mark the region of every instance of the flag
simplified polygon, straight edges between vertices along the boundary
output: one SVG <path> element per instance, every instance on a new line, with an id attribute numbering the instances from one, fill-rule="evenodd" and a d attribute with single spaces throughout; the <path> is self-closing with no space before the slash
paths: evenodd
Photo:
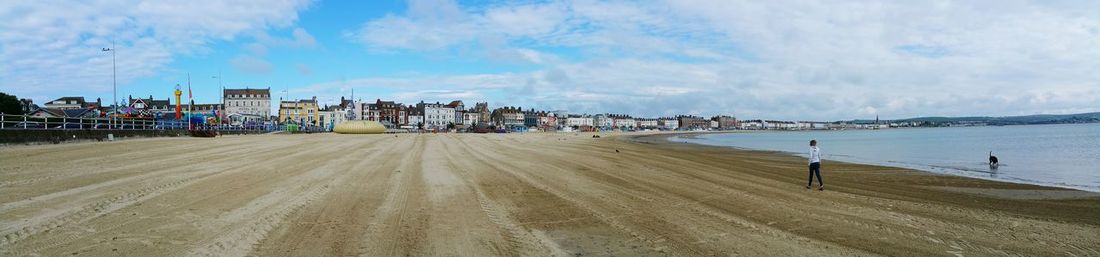
<path id="1" fill-rule="evenodd" d="M 190 104 L 189 103 L 188 109 L 188 113 L 187 117 L 188 123 L 188 128 L 189 130 L 193 129 L 192 118 L 193 118 L 192 113 L 194 105 L 194 102 L 192 98 L 192 93 L 190 81 L 190 77 L 189 72 L 187 76 L 188 92 L 188 96 Z"/>

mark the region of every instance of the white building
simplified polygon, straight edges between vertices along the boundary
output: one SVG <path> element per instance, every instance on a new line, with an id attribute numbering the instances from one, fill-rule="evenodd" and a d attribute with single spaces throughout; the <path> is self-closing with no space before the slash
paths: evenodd
<path id="1" fill-rule="evenodd" d="M 617 128 L 635 128 L 637 124 L 636 123 L 635 119 L 627 117 L 620 117 L 618 118 L 613 118 L 612 120 L 613 124 L 612 127 Z"/>
<path id="2" fill-rule="evenodd" d="M 768 123 L 773 124 L 775 124 L 775 128 L 780 129 L 787 130 L 791 130 L 799 128 L 796 122 L 784 121 L 773 121 Z"/>
<path id="3" fill-rule="evenodd" d="M 764 123 L 762 120 L 743 120 L 745 121 L 741 121 L 739 125 L 740 125 L 739 129 L 746 130 L 758 130 L 763 129 L 765 128 Z"/>
<path id="4" fill-rule="evenodd" d="M 675 130 L 679 128 L 679 120 L 678 120 L 674 118 L 663 118 L 658 121 L 658 126 L 664 129 L 671 130 Z"/>
<path id="5" fill-rule="evenodd" d="M 342 109 L 338 108 L 327 108 L 319 111 L 320 117 L 319 125 L 323 128 L 328 130 L 332 130 L 337 125 L 345 121 L 347 112 Z"/>
<path id="6" fill-rule="evenodd" d="M 403 128 L 414 129 L 420 128 L 417 126 L 420 126 L 424 124 L 424 116 L 419 114 L 418 112 L 414 111 L 408 115 L 408 125 Z"/>
<path id="7" fill-rule="evenodd" d="M 468 128 L 472 128 L 478 124 L 479 124 L 479 117 L 481 116 L 480 113 L 473 111 L 467 111 L 469 112 L 464 112 L 462 113 L 463 119 L 462 124 L 463 124 Z"/>
<path id="8" fill-rule="evenodd" d="M 571 116 L 566 119 L 565 126 L 570 127 L 594 126 L 594 119 L 589 116 Z"/>
<path id="9" fill-rule="evenodd" d="M 770 121 L 766 120 L 762 122 L 765 129 L 780 129 L 778 121 Z"/>
<path id="10" fill-rule="evenodd" d="M 797 130 L 806 130 L 811 129 L 811 123 L 800 121 L 796 121 L 795 124 L 795 126 Z"/>
<path id="11" fill-rule="evenodd" d="M 636 120 L 637 124 L 637 127 L 641 128 L 652 129 L 657 128 L 659 127 L 659 123 L 657 119 L 638 119 Z"/>
<path id="12" fill-rule="evenodd" d="M 247 121 L 267 121 L 271 115 L 271 102 L 270 89 L 252 89 L 246 88 L 244 89 L 223 89 L 223 104 L 226 114 L 229 119 L 231 124 L 240 124 Z"/>
<path id="13" fill-rule="evenodd" d="M 456 123 L 456 109 L 445 104 L 438 103 L 426 103 L 422 102 L 417 105 L 417 111 L 423 113 L 424 125 L 424 129 L 447 129 L 448 125 Z"/>
<path id="14" fill-rule="evenodd" d="M 350 108 L 351 115 L 353 120 L 366 120 L 368 116 L 368 107 L 369 109 L 368 103 L 359 101 L 357 102 L 353 102 Z"/>
<path id="15" fill-rule="evenodd" d="M 604 128 L 609 128 L 614 127 L 614 119 L 605 114 L 597 114 L 592 118 L 593 122 L 592 126 Z"/>

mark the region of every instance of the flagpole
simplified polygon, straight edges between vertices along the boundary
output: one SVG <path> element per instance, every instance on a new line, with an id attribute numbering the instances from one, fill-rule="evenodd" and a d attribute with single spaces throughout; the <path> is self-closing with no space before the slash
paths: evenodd
<path id="1" fill-rule="evenodd" d="M 226 106 L 224 98 L 224 93 L 225 93 L 223 84 L 222 83 L 222 73 L 220 69 L 219 68 L 218 78 L 219 84 L 219 88 L 220 92 L 219 93 L 221 106 L 220 109 L 221 112 L 217 113 L 216 118 L 217 116 L 218 125 L 223 125 L 221 124 L 225 123 L 224 118 L 224 113 Z"/>
<path id="2" fill-rule="evenodd" d="M 192 94 L 190 76 L 188 72 L 187 77 L 188 89 L 188 93 L 189 105 L 187 118 L 188 122 L 188 129 L 191 130 L 193 129 L 192 120 L 191 118 L 193 110 L 193 105 L 194 103 L 192 98 Z"/>

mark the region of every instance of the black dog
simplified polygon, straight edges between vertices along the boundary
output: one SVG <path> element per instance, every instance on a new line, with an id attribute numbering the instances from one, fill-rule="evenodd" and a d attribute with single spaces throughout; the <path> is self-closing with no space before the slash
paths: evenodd
<path id="1" fill-rule="evenodd" d="M 997 157 L 992 155 L 992 152 L 990 152 L 989 157 L 989 163 L 990 167 L 995 169 L 996 168 L 999 166 L 999 161 Z"/>

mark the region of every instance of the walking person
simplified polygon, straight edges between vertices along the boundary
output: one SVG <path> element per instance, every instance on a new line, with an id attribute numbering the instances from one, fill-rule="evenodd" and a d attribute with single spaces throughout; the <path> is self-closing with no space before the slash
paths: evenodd
<path id="1" fill-rule="evenodd" d="M 818 181 L 820 185 L 818 190 L 823 191 L 824 187 L 820 171 L 821 165 L 821 155 L 820 150 L 817 146 L 817 140 L 811 140 L 809 144 L 810 144 L 809 158 L 809 179 L 807 184 L 806 189 L 810 189 L 812 185 L 813 179 L 816 173 Z"/>

